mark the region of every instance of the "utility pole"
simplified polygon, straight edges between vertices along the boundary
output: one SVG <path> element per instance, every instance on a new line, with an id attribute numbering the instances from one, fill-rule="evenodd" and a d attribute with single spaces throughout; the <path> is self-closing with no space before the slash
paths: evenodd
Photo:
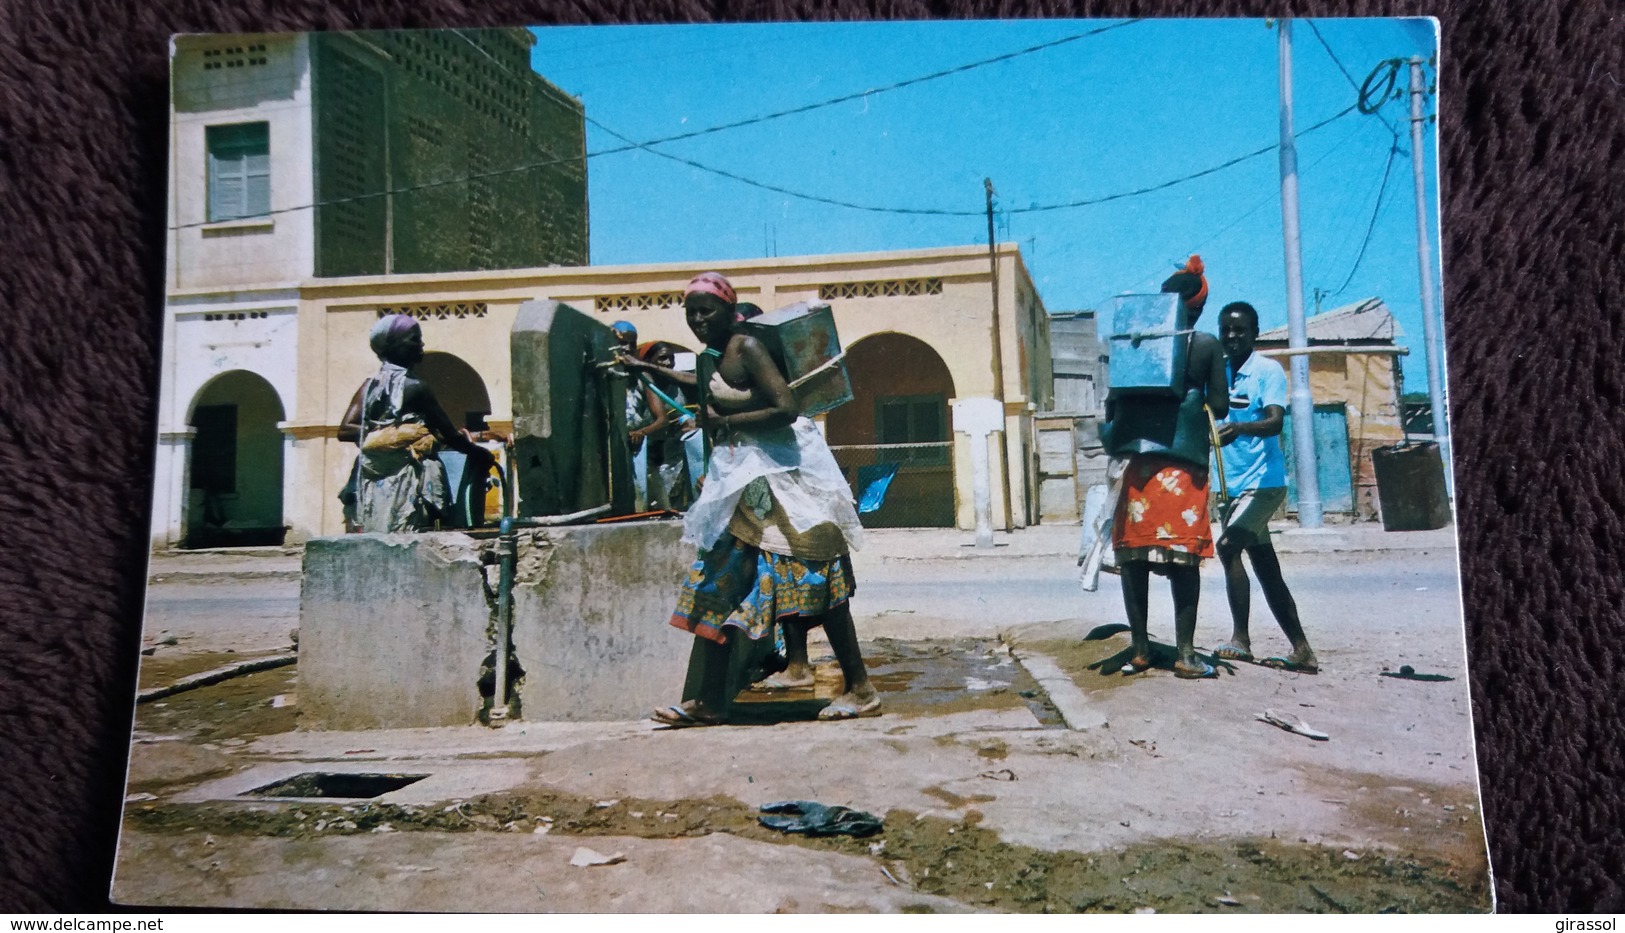
<path id="1" fill-rule="evenodd" d="M 1319 529 L 1323 525 L 1322 502 L 1319 489 L 1313 418 L 1313 404 L 1309 381 L 1308 337 L 1304 309 L 1298 193 L 1297 159 L 1293 123 L 1291 19 L 1283 17 L 1278 23 L 1280 107 L 1280 158 L 1281 194 L 1289 337 L 1291 377 L 1290 413 L 1292 420 L 1299 524 L 1304 529 Z"/>
<path id="2" fill-rule="evenodd" d="M 1433 285 L 1426 205 L 1423 158 L 1423 75 L 1421 58 L 1413 56 L 1409 61 L 1410 75 L 1410 127 L 1417 224 L 1417 239 L 1428 385 L 1435 441 L 1439 446 L 1444 466 L 1447 489 L 1453 497 L 1453 474 L 1448 423 L 1443 383 L 1444 361 L 1444 347 L 1442 339 L 1442 322 L 1433 299 Z"/>
<path id="3" fill-rule="evenodd" d="M 1000 326 L 1000 288 L 998 262 L 996 250 L 994 208 L 994 187 L 990 178 L 984 178 L 988 232 L 988 243 L 992 290 L 992 326 L 991 339 L 993 371 L 995 381 L 994 396 L 1002 401 L 1004 397 L 1003 367 Z"/>

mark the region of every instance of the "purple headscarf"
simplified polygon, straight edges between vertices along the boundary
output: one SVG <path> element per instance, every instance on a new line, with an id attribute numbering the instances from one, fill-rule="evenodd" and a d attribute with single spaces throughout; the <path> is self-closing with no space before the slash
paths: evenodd
<path id="1" fill-rule="evenodd" d="M 383 361 L 388 361 L 398 353 L 411 333 L 420 329 L 418 322 L 411 316 L 400 314 L 391 314 L 380 318 L 370 331 L 369 343 L 374 353 Z"/>

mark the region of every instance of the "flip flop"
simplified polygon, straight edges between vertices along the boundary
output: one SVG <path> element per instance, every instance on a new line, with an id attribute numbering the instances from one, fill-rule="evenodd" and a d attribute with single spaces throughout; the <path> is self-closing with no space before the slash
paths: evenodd
<path id="1" fill-rule="evenodd" d="M 1313 675 L 1318 674 L 1320 670 L 1318 664 L 1301 664 L 1284 657 L 1270 657 L 1256 663 L 1261 666 L 1284 671 Z"/>
<path id="2" fill-rule="evenodd" d="M 655 722 L 673 729 L 695 727 L 723 725 L 726 720 L 696 717 L 679 706 L 673 705 L 654 710 L 648 718 Z"/>
<path id="3" fill-rule="evenodd" d="M 1213 679 L 1219 676 L 1217 669 L 1213 666 L 1205 662 L 1199 660 L 1200 668 L 1192 668 L 1184 666 L 1182 662 L 1174 664 L 1174 673 L 1177 678 L 1184 679 Z"/>
<path id="4" fill-rule="evenodd" d="M 818 719 L 822 721 L 833 721 L 881 716 L 881 699 L 877 696 L 857 707 L 844 704 L 832 703 L 818 712 Z"/>
<path id="5" fill-rule="evenodd" d="M 1255 660 L 1254 655 L 1249 651 L 1241 648 L 1227 641 L 1215 647 L 1212 652 L 1216 658 L 1229 661 L 1251 662 Z"/>
<path id="6" fill-rule="evenodd" d="M 1287 731 L 1319 741 L 1325 741 L 1329 739 L 1329 734 L 1313 728 L 1302 719 L 1294 714 L 1284 714 L 1272 709 L 1268 709 L 1261 713 L 1255 714 L 1255 718 L 1259 721 L 1274 725 Z"/>
<path id="7" fill-rule="evenodd" d="M 1152 666 L 1151 662 L 1143 657 L 1137 656 L 1132 658 L 1120 668 L 1120 673 L 1125 676 L 1129 676 L 1139 674 L 1149 670 Z"/>

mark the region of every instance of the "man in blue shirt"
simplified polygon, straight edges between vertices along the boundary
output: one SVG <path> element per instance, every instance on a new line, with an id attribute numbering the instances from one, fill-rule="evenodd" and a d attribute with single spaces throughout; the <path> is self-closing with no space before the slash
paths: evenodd
<path id="1" fill-rule="evenodd" d="M 1226 374 L 1229 382 L 1229 413 L 1217 426 L 1225 483 L 1230 502 L 1224 517 L 1224 533 L 1215 546 L 1226 576 L 1227 592 L 1233 619 L 1233 635 L 1214 651 L 1218 657 L 1230 660 L 1253 661 L 1249 635 L 1250 583 L 1241 554 L 1249 557 L 1272 613 L 1293 647 L 1288 656 L 1267 658 L 1262 665 L 1306 673 L 1318 673 L 1318 662 L 1300 625 L 1296 604 L 1282 576 L 1279 560 L 1269 537 L 1268 520 L 1286 499 L 1287 474 L 1280 440 L 1287 402 L 1287 378 L 1280 364 L 1252 352 L 1259 332 L 1257 311 L 1246 302 L 1233 302 L 1222 308 L 1218 323 L 1220 340 L 1227 358 Z"/>

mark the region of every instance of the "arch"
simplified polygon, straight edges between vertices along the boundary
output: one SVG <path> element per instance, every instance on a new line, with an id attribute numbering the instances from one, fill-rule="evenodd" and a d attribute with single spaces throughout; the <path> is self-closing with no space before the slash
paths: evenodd
<path id="1" fill-rule="evenodd" d="M 873 527 L 953 527 L 955 514 L 954 483 L 949 402 L 956 394 L 948 365 L 931 345 L 918 338 L 898 332 L 882 332 L 862 338 L 847 349 L 845 361 L 855 400 L 830 412 L 826 418 L 827 437 L 860 501 L 876 473 L 884 474 L 886 466 L 894 463 L 898 469 L 878 509 L 861 514 L 865 525 Z M 908 449 L 888 449 L 879 445 L 932 442 L 943 446 Z"/>
<path id="2" fill-rule="evenodd" d="M 427 352 L 414 369 L 416 374 L 430 389 L 456 427 L 475 429 L 481 426 L 492 410 L 488 391 L 484 381 L 472 366 L 454 354 L 443 352 Z"/>
<path id="3" fill-rule="evenodd" d="M 284 404 L 273 386 L 261 376 L 247 370 L 233 370 L 216 376 L 199 389 L 189 405 L 187 423 L 194 431 L 190 446 L 184 547 L 280 545 L 284 538 L 283 507 L 284 436 L 278 426 L 285 418 Z"/>

